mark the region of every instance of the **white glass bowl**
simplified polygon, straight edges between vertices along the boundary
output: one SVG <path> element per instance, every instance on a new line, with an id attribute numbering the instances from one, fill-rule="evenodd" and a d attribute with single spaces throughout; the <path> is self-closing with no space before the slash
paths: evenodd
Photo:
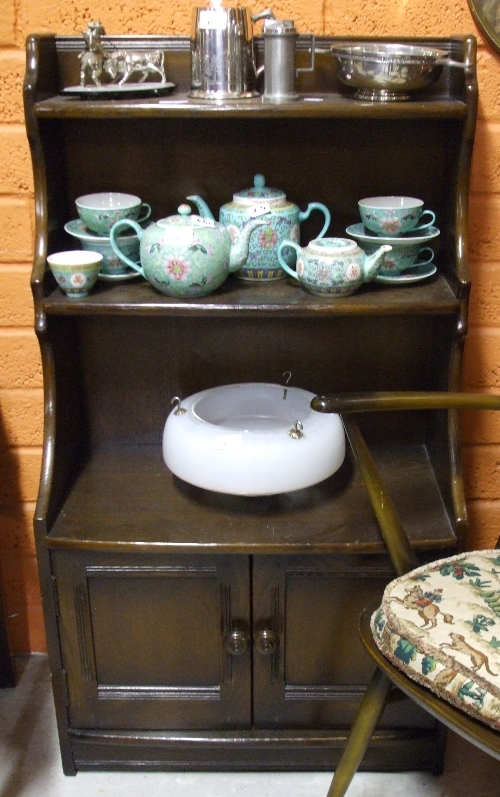
<path id="1" fill-rule="evenodd" d="M 243 383 L 213 388 L 194 394 L 180 403 L 168 416 L 163 432 L 163 455 L 166 465 L 176 476 L 198 487 L 227 494 L 253 496 L 271 495 L 306 488 L 327 478 L 341 466 L 345 456 L 345 435 L 340 417 L 335 414 L 324 414 L 311 410 L 310 403 L 316 394 L 299 388 L 265 383 Z"/>

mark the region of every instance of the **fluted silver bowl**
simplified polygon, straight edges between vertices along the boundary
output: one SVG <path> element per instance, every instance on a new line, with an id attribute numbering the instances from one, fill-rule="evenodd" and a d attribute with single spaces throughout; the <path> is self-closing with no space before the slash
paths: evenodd
<path id="1" fill-rule="evenodd" d="M 357 88 L 354 97 L 361 100 L 380 101 L 402 101 L 411 99 L 412 93 L 426 88 L 434 81 L 438 79 L 444 63 L 453 63 L 446 58 L 447 52 L 441 49 L 393 43 L 369 43 L 331 45 L 331 49 L 334 56 L 338 59 L 339 65 L 338 77 L 343 84 Z"/>

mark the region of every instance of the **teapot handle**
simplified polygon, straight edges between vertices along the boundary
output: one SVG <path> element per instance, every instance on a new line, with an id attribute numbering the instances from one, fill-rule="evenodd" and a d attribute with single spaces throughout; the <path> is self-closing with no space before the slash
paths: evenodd
<path id="1" fill-rule="evenodd" d="M 327 231 L 330 225 L 331 219 L 331 215 L 329 210 L 323 203 L 313 202 L 308 205 L 306 210 L 304 212 L 299 211 L 299 223 L 309 218 L 310 215 L 313 210 L 318 210 L 323 213 L 325 218 L 325 222 L 321 231 L 315 238 L 322 238 Z"/>
<path id="2" fill-rule="evenodd" d="M 142 266 L 134 262 L 121 251 L 116 240 L 117 234 L 122 230 L 128 227 L 133 227 L 140 241 L 144 230 L 136 221 L 129 219 L 122 219 L 114 224 L 110 232 L 110 243 L 113 250 L 120 260 L 140 274 L 142 277 L 146 278 Z"/>
<path id="3" fill-rule="evenodd" d="M 286 247 L 291 247 L 297 252 L 297 256 L 301 254 L 301 247 L 294 242 L 289 240 L 285 239 L 279 245 L 277 253 L 278 260 L 281 266 L 287 273 L 298 281 L 300 281 L 300 279 L 295 271 L 287 264 L 282 255 L 282 250 Z"/>

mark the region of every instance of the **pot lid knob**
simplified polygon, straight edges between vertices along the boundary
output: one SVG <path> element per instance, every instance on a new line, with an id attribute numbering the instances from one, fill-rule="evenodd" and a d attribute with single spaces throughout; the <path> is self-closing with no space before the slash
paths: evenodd
<path id="1" fill-rule="evenodd" d="M 233 195 L 233 199 L 236 203 L 245 205 L 266 202 L 280 202 L 286 200 L 286 196 L 284 192 L 280 190 L 266 186 L 265 176 L 259 173 L 254 176 L 254 183 L 253 187 L 240 191 Z"/>

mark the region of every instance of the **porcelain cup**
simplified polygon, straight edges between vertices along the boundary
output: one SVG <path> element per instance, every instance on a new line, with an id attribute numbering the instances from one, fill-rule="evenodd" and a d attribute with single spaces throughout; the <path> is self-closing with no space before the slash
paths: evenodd
<path id="1" fill-rule="evenodd" d="M 137 196 L 130 194 L 118 192 L 101 192 L 81 196 L 75 200 L 76 207 L 81 220 L 88 230 L 99 235 L 108 236 L 113 225 L 118 221 L 125 219 L 130 219 L 140 223 L 148 219 L 151 214 L 151 208 L 149 204 L 144 202 Z"/>
<path id="2" fill-rule="evenodd" d="M 400 236 L 412 231 L 418 231 L 427 229 L 433 225 L 435 220 L 435 215 L 433 211 L 423 207 L 423 200 L 417 198 L 402 196 L 379 196 L 362 199 L 358 203 L 360 215 L 366 228 L 380 236 L 387 237 Z M 429 218 L 425 223 L 419 224 L 423 217 Z"/>
<path id="3" fill-rule="evenodd" d="M 409 269 L 430 264 L 433 260 L 434 256 L 434 252 L 432 248 L 428 246 L 422 247 L 420 243 L 399 243 L 395 242 L 391 244 L 393 250 L 385 253 L 380 269 L 379 274 L 383 276 L 397 275 Z M 359 245 L 367 254 L 371 254 L 379 248 L 380 244 L 376 241 L 372 242 L 361 241 Z"/>
<path id="4" fill-rule="evenodd" d="M 51 270 L 59 286 L 69 298 L 78 299 L 86 297 L 96 282 L 100 269 L 103 257 L 101 253 L 91 251 L 75 250 L 70 250 L 50 254 L 47 259 Z"/>
<path id="5" fill-rule="evenodd" d="M 130 268 L 117 255 L 111 245 L 109 236 L 100 236 L 91 234 L 79 218 L 66 223 L 64 228 L 67 233 L 78 240 L 82 249 L 101 253 L 103 257 L 100 273 L 106 275 L 118 276 L 130 273 Z M 120 250 L 134 262 L 138 262 L 140 242 L 136 234 L 120 236 L 117 240 Z"/>

